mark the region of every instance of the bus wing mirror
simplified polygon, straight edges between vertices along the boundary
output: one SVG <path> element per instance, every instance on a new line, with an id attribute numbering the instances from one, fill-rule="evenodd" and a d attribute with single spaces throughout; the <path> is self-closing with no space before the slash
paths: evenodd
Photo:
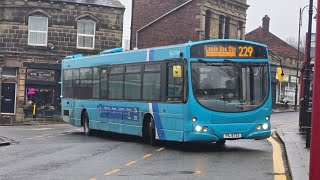
<path id="1" fill-rule="evenodd" d="M 182 76 L 182 69 L 181 65 L 177 65 L 173 66 L 173 77 L 176 78 L 181 78 Z"/>
<path id="2" fill-rule="evenodd" d="M 283 69 L 280 67 L 278 67 L 277 70 L 277 78 L 280 83 L 284 81 L 284 76 Z"/>

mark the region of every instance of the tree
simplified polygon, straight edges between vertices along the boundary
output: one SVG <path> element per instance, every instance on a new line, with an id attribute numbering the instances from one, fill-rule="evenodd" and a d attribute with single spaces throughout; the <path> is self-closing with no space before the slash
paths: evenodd
<path id="1" fill-rule="evenodd" d="M 286 42 L 293 47 L 297 49 L 298 49 L 298 43 L 297 39 L 293 37 L 288 37 L 290 38 L 287 38 Z M 304 35 L 302 38 L 301 36 L 300 45 L 300 50 L 303 54 L 305 50 L 306 38 Z"/>

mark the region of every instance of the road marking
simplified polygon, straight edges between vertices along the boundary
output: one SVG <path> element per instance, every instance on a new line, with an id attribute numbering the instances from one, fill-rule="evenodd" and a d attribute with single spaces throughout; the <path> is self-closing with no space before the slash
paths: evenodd
<path id="1" fill-rule="evenodd" d="M 95 178 L 91 178 L 90 180 L 97 180 Z"/>
<path id="2" fill-rule="evenodd" d="M 151 154 L 147 154 L 141 158 L 145 159 L 149 157 L 153 155 Z"/>
<path id="3" fill-rule="evenodd" d="M 105 176 L 109 176 L 121 170 L 122 169 L 115 169 L 109 172 L 104 174 Z"/>
<path id="4" fill-rule="evenodd" d="M 165 147 L 163 147 L 157 150 L 155 151 L 159 152 L 165 149 Z"/>
<path id="5" fill-rule="evenodd" d="M 204 172 L 200 170 L 196 170 L 196 172 L 195 170 L 193 174 L 198 175 L 203 173 Z"/>
<path id="6" fill-rule="evenodd" d="M 137 159 L 136 161 L 132 161 L 126 164 L 125 166 L 131 166 L 131 165 L 136 163 L 137 161 L 138 163 Z"/>
<path id="7" fill-rule="evenodd" d="M 283 161 L 282 156 L 280 144 L 277 142 L 271 137 L 267 140 L 272 144 L 273 150 L 273 166 L 274 180 L 286 180 L 286 175 Z"/>

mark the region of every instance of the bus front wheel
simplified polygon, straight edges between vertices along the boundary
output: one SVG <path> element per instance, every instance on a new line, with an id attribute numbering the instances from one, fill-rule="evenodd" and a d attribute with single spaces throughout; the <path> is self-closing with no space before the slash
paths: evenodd
<path id="1" fill-rule="evenodd" d="M 152 117 L 150 117 L 146 119 L 143 124 L 143 132 L 142 130 L 143 135 L 143 139 L 144 143 L 152 145 L 155 145 L 155 126 L 154 121 Z"/>
<path id="2" fill-rule="evenodd" d="M 90 134 L 91 136 L 91 129 L 89 127 L 89 118 L 87 112 L 85 112 L 83 116 L 83 127 L 85 135 L 89 136 Z"/>
<path id="3" fill-rule="evenodd" d="M 218 145 L 225 145 L 226 141 L 227 140 L 223 139 L 218 141 L 215 143 Z"/>

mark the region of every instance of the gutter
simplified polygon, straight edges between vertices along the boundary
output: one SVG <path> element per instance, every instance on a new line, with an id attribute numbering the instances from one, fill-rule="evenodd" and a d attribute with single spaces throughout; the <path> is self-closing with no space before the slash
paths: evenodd
<path id="1" fill-rule="evenodd" d="M 144 29 L 148 27 L 161 19 L 172 13 L 188 4 L 192 2 L 194 0 L 190 0 L 186 2 L 175 8 L 159 17 L 146 25 L 136 31 L 136 44 L 134 49 L 138 49 L 138 40 L 139 32 Z"/>

